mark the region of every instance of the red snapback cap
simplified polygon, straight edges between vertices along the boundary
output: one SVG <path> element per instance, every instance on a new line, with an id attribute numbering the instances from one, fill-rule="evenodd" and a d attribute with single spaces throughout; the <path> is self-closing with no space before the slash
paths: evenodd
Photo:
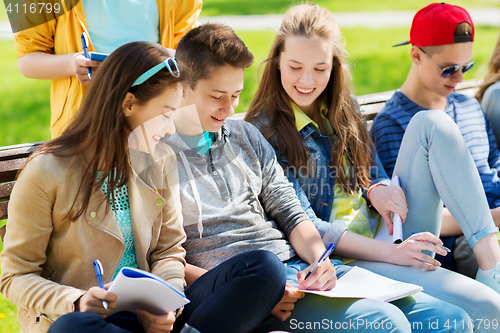
<path id="1" fill-rule="evenodd" d="M 474 39 L 474 26 L 471 18 L 467 11 L 461 7 L 444 3 L 432 3 L 417 12 L 413 19 L 410 34 L 410 40 L 408 41 L 393 45 L 394 46 L 410 44 L 422 47 L 425 46 L 450 44 L 466 42 L 472 42 Z M 468 22 L 472 28 L 472 35 L 453 36 L 458 25 L 463 22 Z"/>

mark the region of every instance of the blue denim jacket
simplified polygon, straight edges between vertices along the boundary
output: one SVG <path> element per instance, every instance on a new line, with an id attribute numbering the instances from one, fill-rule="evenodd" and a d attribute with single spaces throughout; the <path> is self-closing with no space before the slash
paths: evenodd
<path id="1" fill-rule="evenodd" d="M 290 182 L 292 183 L 303 208 L 318 230 L 325 244 L 332 242 L 336 243 L 343 232 L 347 230 L 347 224 L 343 221 L 337 220 L 333 223 L 328 222 L 331 214 L 334 194 L 336 172 L 335 168 L 332 164 L 331 151 L 334 140 L 323 134 L 313 126 L 309 124 L 302 129 L 299 133 L 302 137 L 305 145 L 309 151 L 309 161 L 310 165 L 314 165 L 314 173 L 310 178 L 304 170 L 297 170 L 292 167 L 285 156 L 280 152 L 276 135 L 272 136 L 269 141 L 275 150 L 278 161 L 283 168 Z M 370 174 L 373 184 L 381 182 L 388 184 L 389 179 L 375 151 L 375 156 L 374 163 L 370 170 Z M 265 116 L 260 116 L 257 118 L 249 120 L 261 130 L 270 120 Z"/>

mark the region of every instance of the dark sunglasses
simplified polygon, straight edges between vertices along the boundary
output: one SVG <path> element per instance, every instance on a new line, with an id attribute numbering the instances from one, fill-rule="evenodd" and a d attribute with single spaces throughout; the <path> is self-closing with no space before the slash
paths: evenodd
<path id="1" fill-rule="evenodd" d="M 439 70 L 441 72 L 440 76 L 444 78 L 448 78 L 456 73 L 461 69 L 462 69 L 462 74 L 466 73 L 468 71 L 475 65 L 474 61 L 472 61 L 464 65 L 454 65 L 448 66 L 442 69 L 434 62 L 431 58 L 423 49 L 419 47 L 419 48 L 427 57 Z"/>

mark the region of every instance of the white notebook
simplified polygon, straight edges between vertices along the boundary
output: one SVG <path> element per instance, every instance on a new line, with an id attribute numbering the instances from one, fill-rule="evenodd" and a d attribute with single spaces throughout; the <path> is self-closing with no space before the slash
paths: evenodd
<path id="1" fill-rule="evenodd" d="M 110 315 L 122 311 L 130 311 L 135 312 L 136 309 L 144 310 L 155 315 L 161 315 L 175 310 L 190 302 L 184 295 L 166 281 L 151 273 L 138 269 L 125 267 L 121 269 L 117 276 L 111 285 L 109 291 L 117 295 L 117 307 L 111 310 Z"/>
<path id="2" fill-rule="evenodd" d="M 336 285 L 331 291 L 326 291 L 300 290 L 304 292 L 335 298 L 364 298 L 377 300 L 386 302 L 390 302 L 416 293 L 423 290 L 422 286 L 397 281 L 380 275 L 359 267 L 353 267 L 350 271 L 345 274 L 338 280 Z"/>
<path id="3" fill-rule="evenodd" d="M 393 224 L 393 234 L 389 236 L 389 231 L 387 225 L 383 219 L 382 222 L 381 230 L 380 230 L 375 237 L 375 239 L 391 242 L 398 244 L 402 242 L 403 238 L 402 224 L 402 220 L 400 216 L 395 214 L 391 211 L 391 217 Z M 400 186 L 399 177 L 395 174 L 391 180 L 390 186 Z"/>

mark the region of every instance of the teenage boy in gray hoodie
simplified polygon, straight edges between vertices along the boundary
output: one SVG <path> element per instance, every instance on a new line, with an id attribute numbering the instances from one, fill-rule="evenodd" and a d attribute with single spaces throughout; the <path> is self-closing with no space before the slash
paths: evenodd
<path id="1" fill-rule="evenodd" d="M 243 43 L 230 28 L 219 24 L 205 24 L 188 32 L 179 43 L 175 58 L 191 71 L 184 93 L 184 108 L 175 115 L 176 133 L 163 141 L 173 148 L 177 156 L 182 209 L 187 240 L 184 245 L 187 252 L 186 280 L 188 284 L 203 278 L 206 271 L 233 256 L 253 250 L 268 250 L 277 255 L 286 266 L 288 279 L 304 289 L 330 290 L 335 286 L 337 277 L 351 269 L 337 261 L 326 260 L 305 279 L 312 266 L 326 249 L 318 232 L 303 210 L 293 188 L 276 160 L 274 150 L 254 126 L 243 121 L 226 119 L 234 114 L 244 82 L 244 69 L 253 64 L 253 56 Z M 287 283 L 283 299 L 271 312 L 269 316 L 254 332 L 268 332 L 272 330 L 281 330 L 297 332 L 332 332 L 341 329 L 345 332 L 411 332 L 410 323 L 436 317 L 446 311 L 457 320 L 469 320 L 465 313 L 449 307 L 433 306 L 441 301 L 420 292 L 418 297 L 429 297 L 429 302 L 417 302 L 412 296 L 390 303 L 366 299 L 338 299 L 306 294 Z M 241 292 L 253 293 L 250 288 Z M 182 315 L 189 316 L 189 312 L 185 310 Z"/>

